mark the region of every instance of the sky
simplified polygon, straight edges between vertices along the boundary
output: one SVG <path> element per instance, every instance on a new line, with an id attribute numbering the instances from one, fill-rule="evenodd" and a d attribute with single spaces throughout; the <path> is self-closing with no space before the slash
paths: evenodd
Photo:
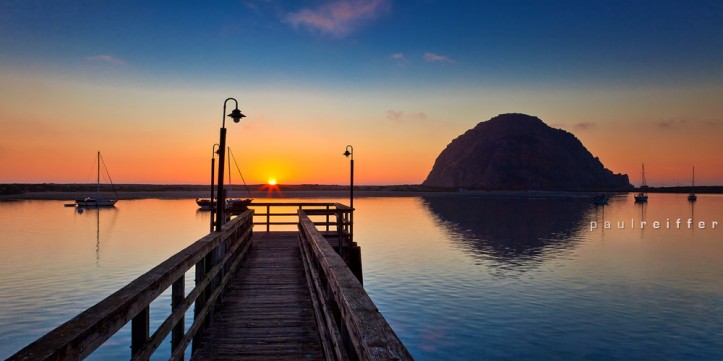
<path id="1" fill-rule="evenodd" d="M 4 0 L 0 4 L 0 183 L 93 183 L 96 152 L 101 151 L 114 183 L 208 184 L 214 143 L 218 143 L 225 99 L 233 96 L 246 116 L 238 125 L 227 118 L 227 140 L 245 182 L 255 184 L 275 179 L 281 184 L 347 184 L 350 161 L 342 155 L 347 145 L 354 146 L 355 184 L 418 184 L 425 180 L 438 154 L 459 134 L 501 113 L 523 113 L 537 116 L 549 125 L 570 131 L 613 172 L 629 174 L 632 184 L 640 184 L 642 162 L 649 186 L 689 185 L 693 165 L 697 184 L 723 184 L 723 1 L 428 1 L 364 0 L 284 1 L 266 0 L 197 2 L 180 1 Z"/>

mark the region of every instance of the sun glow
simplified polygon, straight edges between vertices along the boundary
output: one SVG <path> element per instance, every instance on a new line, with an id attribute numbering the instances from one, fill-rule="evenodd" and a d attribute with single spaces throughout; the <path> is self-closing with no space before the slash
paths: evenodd
<path id="1" fill-rule="evenodd" d="M 275 186 L 277 183 L 276 179 L 272 179 L 274 178 L 268 180 L 268 185 Z"/>

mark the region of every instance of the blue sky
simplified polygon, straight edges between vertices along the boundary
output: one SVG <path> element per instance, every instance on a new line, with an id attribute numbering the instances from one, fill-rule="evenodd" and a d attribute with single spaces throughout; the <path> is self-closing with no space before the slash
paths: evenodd
<path id="1" fill-rule="evenodd" d="M 413 85 L 434 82 L 464 83 L 557 82 L 633 82 L 704 81 L 712 76 L 720 79 L 723 60 L 723 2 L 717 1 L 461 1 L 347 1 L 349 16 L 336 15 L 333 1 L 241 1 L 207 2 L 5 1 L 2 6 L 1 42 L 4 62 L 74 69 L 82 63 L 102 62 L 129 67 L 136 75 L 217 81 L 307 81 L 344 86 Z M 313 22 L 312 14 L 329 23 Z"/>
<path id="2" fill-rule="evenodd" d="M 539 116 L 549 124 L 572 131 L 615 172 L 636 172 L 640 159 L 623 160 L 622 154 L 632 149 L 610 149 L 611 135 L 625 131 L 670 129 L 669 125 L 698 125 L 698 132 L 710 134 L 705 125 L 721 123 L 720 91 L 723 87 L 723 1 L 401 1 L 391 0 L 257 1 L 58 1 L 6 0 L 0 3 L 0 108 L 0 118 L 8 135 L 14 128 L 9 125 L 26 116 L 46 127 L 54 127 L 34 105 L 39 97 L 56 108 L 56 122 L 81 127 L 96 123 L 96 135 L 115 128 L 110 119 L 81 119 L 86 114 L 105 114 L 102 106 L 115 103 L 137 130 L 151 134 L 167 123 L 158 120 L 163 108 L 179 108 L 174 115 L 187 126 L 188 135 L 202 131 L 189 125 L 205 114 L 216 114 L 219 102 L 229 96 L 238 96 L 248 116 L 245 130 L 273 145 L 271 129 L 287 128 L 292 133 L 297 125 L 330 130 L 319 134 L 326 139 L 354 133 L 341 142 L 387 148 L 379 153 L 402 152 L 398 160 L 384 171 L 397 174 L 374 182 L 421 182 L 438 154 L 450 140 L 479 122 L 504 112 L 524 112 Z M 723 159 L 713 158 L 710 145 L 698 151 L 711 164 L 723 164 Z M 400 171 L 400 165 L 412 156 L 419 159 L 416 170 Z M 7 160 L 19 151 L 20 145 L 4 145 Z M 378 130 L 386 128 L 389 139 L 379 141 Z M 398 137 L 414 139 L 410 144 L 399 144 Z M 215 132 L 209 131 L 205 143 L 212 144 Z M 662 139 L 651 139 L 649 145 L 659 144 Z M 673 167 L 683 169 L 683 158 Z"/>

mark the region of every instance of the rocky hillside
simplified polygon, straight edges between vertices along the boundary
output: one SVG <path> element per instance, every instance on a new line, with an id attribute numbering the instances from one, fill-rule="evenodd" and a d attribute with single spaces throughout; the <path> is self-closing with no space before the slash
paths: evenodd
<path id="1" fill-rule="evenodd" d="M 438 156 L 432 169 L 424 183 L 424 186 L 494 190 L 624 190 L 632 188 L 627 175 L 616 174 L 605 168 L 598 158 L 593 156 L 574 135 L 566 131 L 549 127 L 539 118 L 523 114 L 502 114 L 479 124 L 455 139 Z"/>

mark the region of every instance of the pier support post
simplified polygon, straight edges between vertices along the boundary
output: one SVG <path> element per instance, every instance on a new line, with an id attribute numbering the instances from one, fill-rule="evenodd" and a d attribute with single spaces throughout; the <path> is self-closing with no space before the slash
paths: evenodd
<path id="1" fill-rule="evenodd" d="M 172 284 L 171 306 L 172 312 L 178 308 L 183 302 L 185 298 L 185 274 Z M 175 352 L 178 347 L 181 343 L 185 332 L 185 319 L 181 318 L 172 330 L 171 339 L 171 349 L 172 353 Z"/>
<path id="2" fill-rule="evenodd" d="M 131 332 L 131 351 L 132 355 L 135 355 L 141 351 L 149 338 L 150 314 L 150 310 L 148 306 L 141 311 L 132 319 Z"/>

